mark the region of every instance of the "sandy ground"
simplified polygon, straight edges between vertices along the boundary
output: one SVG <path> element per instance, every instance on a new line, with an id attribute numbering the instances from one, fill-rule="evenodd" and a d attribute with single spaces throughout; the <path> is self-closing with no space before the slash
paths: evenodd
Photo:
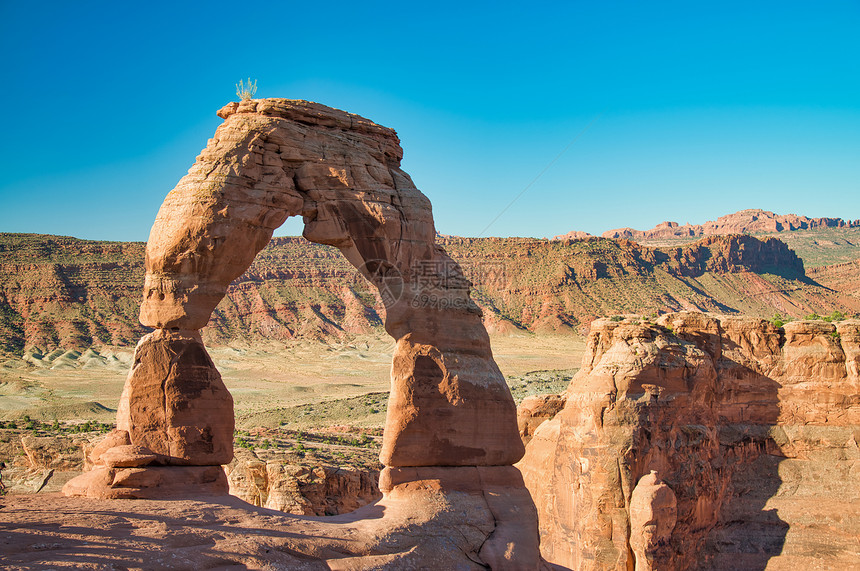
<path id="1" fill-rule="evenodd" d="M 213 346 L 208 349 L 234 399 L 237 417 L 288 407 L 295 407 L 388 391 L 390 365 L 394 344 L 389 337 L 379 334 L 359 336 L 347 340 L 327 343 L 306 340 L 252 347 Z M 113 348 L 110 352 L 122 358 L 109 366 L 75 366 L 74 362 L 65 362 L 59 367 L 7 366 L 0 368 L 0 420 L 18 419 L 25 414 L 37 419 L 50 420 L 90 419 L 105 422 L 112 422 L 132 355 L 131 349 Z M 584 339 L 569 335 L 526 335 L 494 336 L 492 343 L 495 358 L 502 371 L 510 380 L 535 371 L 578 368 L 584 349 Z"/>

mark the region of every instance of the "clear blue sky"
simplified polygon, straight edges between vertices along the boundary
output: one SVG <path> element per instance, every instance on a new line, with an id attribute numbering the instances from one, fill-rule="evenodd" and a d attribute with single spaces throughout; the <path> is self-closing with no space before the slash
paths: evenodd
<path id="1" fill-rule="evenodd" d="M 0 231 L 54 233 L 94 239 L 145 240 L 162 199 L 184 174 L 220 122 L 214 111 L 235 98 L 235 84 L 241 77 L 258 79 L 258 96 L 309 99 L 357 113 L 397 130 L 405 151 L 404 167 L 432 202 L 438 230 L 451 235 L 552 236 L 576 229 L 595 233 L 624 225 L 645 230 L 664 220 L 699 223 L 744 208 L 762 208 L 778 212 L 859 219 L 860 211 L 860 1 L 655 2 L 435 2 L 431 3 L 323 2 L 16 2 L 0 0 L 0 26 L 5 84 L 0 93 L 3 115 L 0 192 Z M 546 168 L 545 172 L 503 215 L 495 217 Z M 280 234 L 297 234 L 301 225 L 287 223 Z M 556 162 L 551 161 L 590 125 Z"/>

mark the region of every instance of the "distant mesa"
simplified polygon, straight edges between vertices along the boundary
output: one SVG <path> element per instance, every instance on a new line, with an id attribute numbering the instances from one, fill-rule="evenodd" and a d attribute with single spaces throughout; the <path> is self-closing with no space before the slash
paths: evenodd
<path id="1" fill-rule="evenodd" d="M 553 237 L 553 240 L 570 240 L 585 239 L 590 238 L 595 236 L 586 232 L 574 230 L 562 235 L 560 235 Z"/>
<path id="2" fill-rule="evenodd" d="M 650 230 L 642 231 L 627 227 L 606 231 L 601 235 L 606 238 L 640 240 L 690 238 L 713 235 L 770 233 L 810 229 L 837 228 L 860 227 L 860 220 L 846 221 L 840 218 L 811 218 L 794 214 L 782 215 L 760 209 L 748 209 L 720 217 L 716 220 L 694 225 L 688 223 L 683 225 L 670 221 L 662 222 Z M 556 238 L 562 239 L 570 236 L 565 235 Z"/>
<path id="3" fill-rule="evenodd" d="M 589 238 L 564 240 L 435 236 L 435 244 L 459 262 L 466 278 L 473 284 L 473 299 L 483 312 L 485 326 L 495 333 L 523 331 L 564 331 L 583 327 L 600 315 L 688 310 L 739 313 L 770 318 L 776 313 L 797 318 L 813 313 L 860 312 L 857 279 L 860 257 L 853 236 L 835 238 L 829 247 L 812 232 L 757 237 L 749 236 L 710 236 L 645 245 L 626 239 Z M 60 237 L 0 233 L 0 355 L 11 358 L 2 367 L 42 369 L 128 367 L 136 340 L 150 331 L 138 323 L 139 284 L 144 280 L 144 244 L 95 242 Z M 350 335 L 382 331 L 384 311 L 382 301 L 374 289 L 334 247 L 311 243 L 299 237 L 274 238 L 243 275 L 233 281 L 202 334 L 204 343 L 249 343 L 303 339 L 341 339 Z M 834 231 L 855 234 L 856 227 Z M 783 242 L 796 238 L 794 247 Z"/>

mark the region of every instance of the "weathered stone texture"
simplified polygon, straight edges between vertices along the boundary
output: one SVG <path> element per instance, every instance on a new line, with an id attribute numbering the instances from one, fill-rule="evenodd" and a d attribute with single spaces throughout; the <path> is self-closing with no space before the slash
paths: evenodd
<path id="1" fill-rule="evenodd" d="M 564 409 L 535 429 L 524 459 L 518 464 L 538 508 L 543 556 L 549 561 L 573 569 L 697 569 L 762 568 L 772 558 L 786 567 L 809 568 L 823 560 L 833 568 L 849 568 L 858 555 L 855 539 L 860 533 L 860 451 L 856 442 L 860 416 L 860 383 L 857 376 L 858 322 L 791 322 L 781 330 L 764 320 L 682 312 L 661 317 L 655 325 L 631 319 L 621 321 L 599 320 L 593 323 L 582 368 L 566 390 Z M 675 512 L 673 526 L 653 515 L 663 509 Z"/>
<path id="2" fill-rule="evenodd" d="M 147 273 L 140 319 L 145 325 L 165 329 L 195 330 L 203 327 L 231 281 L 240 275 L 288 215 L 303 215 L 306 239 L 338 247 L 378 290 L 386 311 L 385 328 L 398 342 L 394 360 L 383 463 L 393 466 L 440 465 L 505 465 L 518 461 L 524 451 L 515 431 L 516 410 L 506 384 L 493 359 L 481 312 L 469 297 L 470 285 L 459 267 L 436 243 L 430 203 L 400 168 L 402 153 L 395 132 L 364 119 L 314 103 L 283 100 L 261 100 L 228 106 L 218 112 L 225 120 L 187 175 L 168 196 L 157 217 L 147 247 Z"/>
<path id="3" fill-rule="evenodd" d="M 400 480 L 380 486 L 390 502 L 412 505 L 429 504 L 428 518 L 442 519 L 455 528 L 450 509 L 451 497 L 472 505 L 486 525 L 471 526 L 461 554 L 471 563 L 498 569 L 538 568 L 541 564 L 533 505 L 518 472 L 510 466 L 525 453 L 517 432 L 516 408 L 503 376 L 494 362 L 481 311 L 470 298 L 470 284 L 459 267 L 437 243 L 430 203 L 400 168 L 402 153 L 395 132 L 360 117 L 305 101 L 266 99 L 229 104 L 218 112 L 225 119 L 190 170 L 166 198 L 155 220 L 146 249 L 146 272 L 140 322 L 157 330 L 140 341 L 118 410 L 118 431 L 112 438 L 113 447 L 98 450 L 99 467 L 66 484 L 65 493 L 90 497 L 156 497 L 161 487 L 169 496 L 178 488 L 225 494 L 228 480 L 219 466 L 232 460 L 233 403 L 198 335 L 233 280 L 240 276 L 288 216 L 303 215 L 307 240 L 337 247 L 377 290 L 385 309 L 385 328 L 397 342 L 392 367 L 392 383 L 381 460 Z M 290 486 L 298 479 L 284 478 L 266 466 L 267 505 L 304 511 Z M 434 510 L 425 480 L 439 481 L 434 470 L 444 470 L 445 487 Z M 365 568 L 376 563 L 367 557 L 375 548 L 357 549 L 362 561 L 339 561 L 337 568 Z M 257 486 L 263 475 L 238 472 L 235 477 Z M 424 568 L 436 555 L 432 552 L 408 564 Z M 379 566 L 398 565 L 399 556 L 377 560 Z M 386 513 L 387 521 L 367 523 L 384 528 L 393 518 Z M 285 490 L 270 482 L 288 483 Z M 214 479 L 210 465 L 221 475 Z"/>
<path id="4" fill-rule="evenodd" d="M 197 332 L 157 330 L 141 339 L 135 351 L 134 363 L 125 386 L 118 411 L 117 428 L 128 432 L 131 444 L 145 447 L 157 454 L 161 463 L 183 465 L 219 465 L 229 463 L 232 458 L 234 422 L 232 397 L 224 385 Z"/>
<path id="5" fill-rule="evenodd" d="M 374 470 L 361 470 L 349 467 L 295 465 L 283 458 L 260 459 L 253 451 L 238 448 L 235 460 L 225 467 L 230 487 L 230 493 L 254 505 L 298 515 L 335 515 L 347 513 L 380 499 L 381 495 L 377 484 L 379 473 Z"/>

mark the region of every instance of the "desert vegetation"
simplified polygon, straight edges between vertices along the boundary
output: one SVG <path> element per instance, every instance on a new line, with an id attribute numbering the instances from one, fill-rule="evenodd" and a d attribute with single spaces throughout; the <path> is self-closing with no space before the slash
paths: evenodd
<path id="1" fill-rule="evenodd" d="M 243 101 L 252 99 L 256 93 L 257 89 L 257 79 L 252 81 L 249 77 L 246 84 L 242 79 L 236 86 L 236 95 Z"/>

